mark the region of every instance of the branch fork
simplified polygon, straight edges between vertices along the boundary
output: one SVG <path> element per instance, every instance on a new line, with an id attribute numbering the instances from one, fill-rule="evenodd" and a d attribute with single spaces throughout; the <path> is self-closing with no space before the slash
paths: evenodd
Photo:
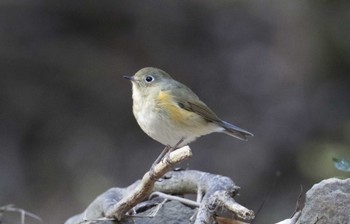
<path id="1" fill-rule="evenodd" d="M 192 156 L 191 150 L 187 145 L 172 152 L 158 163 L 153 166 L 149 171 L 145 173 L 142 179 L 125 188 L 114 188 L 110 189 L 96 198 L 83 213 L 75 216 L 66 221 L 65 224 L 70 224 L 93 223 L 97 220 L 104 220 L 103 224 L 112 224 L 114 220 L 121 221 L 118 223 L 129 223 L 130 219 L 134 220 L 136 217 L 126 215 L 136 206 L 141 208 L 145 203 L 145 208 L 153 202 L 155 196 L 168 200 L 175 201 L 188 205 L 188 208 L 193 210 L 192 215 L 195 219 L 194 224 L 214 223 L 216 218 L 224 217 L 233 220 L 240 220 L 248 222 L 254 219 L 254 212 L 248 209 L 236 202 L 233 198 L 237 193 L 239 188 L 230 178 L 218 175 L 193 170 L 171 171 L 174 165 Z M 177 197 L 186 194 L 192 194 L 197 195 L 197 201 L 191 201 L 182 197 Z M 190 217 L 187 217 L 184 222 L 190 222 Z M 181 216 L 181 212 L 177 210 L 173 211 Z M 153 218 L 155 224 L 158 216 Z M 158 213 L 161 213 L 161 209 L 157 208 Z M 153 199 L 147 199 L 152 194 Z M 166 208 L 165 202 L 161 204 Z M 136 218 L 140 221 L 140 215 Z"/>

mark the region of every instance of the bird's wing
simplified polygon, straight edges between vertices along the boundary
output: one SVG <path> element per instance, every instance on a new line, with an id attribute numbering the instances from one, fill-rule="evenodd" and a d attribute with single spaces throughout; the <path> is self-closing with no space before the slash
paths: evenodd
<path id="1" fill-rule="evenodd" d="M 215 113 L 202 102 L 200 101 L 192 102 L 188 101 L 182 103 L 180 102 L 178 103 L 180 107 L 184 109 L 195 113 L 203 117 L 205 120 L 213 122 L 219 122 L 220 120 Z"/>
<path id="2" fill-rule="evenodd" d="M 222 120 L 204 103 L 200 100 L 197 95 L 192 92 L 189 88 L 181 84 L 178 88 L 174 88 L 171 90 L 173 98 L 175 102 L 179 107 L 183 109 L 197 114 L 207 121 L 215 123 L 225 129 L 224 133 L 232 136 L 242 140 L 247 140 L 247 136 L 254 136 L 251 133 L 243 129 Z"/>
<path id="3" fill-rule="evenodd" d="M 176 88 L 172 89 L 172 94 L 175 100 L 179 107 L 183 109 L 197 114 L 203 117 L 205 120 L 213 122 L 221 122 L 221 119 L 204 103 L 200 100 L 196 94 L 192 92 L 189 88 L 182 84 L 181 84 L 180 88 Z"/>

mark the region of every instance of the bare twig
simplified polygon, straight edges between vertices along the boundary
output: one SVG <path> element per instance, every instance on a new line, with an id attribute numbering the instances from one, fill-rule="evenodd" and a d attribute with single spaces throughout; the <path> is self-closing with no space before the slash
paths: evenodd
<path id="1" fill-rule="evenodd" d="M 180 202 L 189 206 L 195 207 L 199 207 L 200 205 L 200 203 L 190 200 L 185 198 L 172 195 L 167 194 L 160 192 L 155 192 L 150 195 L 150 198 L 157 196 L 168 200 L 175 200 Z"/>
<path id="2" fill-rule="evenodd" d="M 106 217 L 113 218 L 117 220 L 121 220 L 129 210 L 146 198 L 152 191 L 155 182 L 164 175 L 164 174 L 172 169 L 172 165 L 180 162 L 192 156 L 192 152 L 188 146 L 183 147 L 178 149 L 170 153 L 168 158 L 166 157 L 153 167 L 152 171 L 147 172 L 143 177 L 140 183 L 130 194 L 123 198 L 106 212 Z"/>
<path id="3" fill-rule="evenodd" d="M 187 170 L 188 171 L 176 172 L 171 172 L 167 174 L 168 178 L 160 182 L 156 183 L 154 190 L 160 191 L 164 193 L 175 194 L 195 194 L 201 191 L 200 195 L 205 194 L 199 204 L 199 209 L 196 218 L 196 223 L 206 223 L 214 219 L 214 215 L 220 210 L 220 213 L 225 213 L 226 216 L 230 216 L 240 220 L 249 221 L 254 220 L 254 212 L 242 206 L 235 201 L 232 197 L 238 192 L 239 188 L 231 179 L 223 176 L 200 172 L 201 171 Z M 188 201 L 180 199 L 179 201 L 190 206 L 197 204 L 198 203 L 185 203 Z"/>
<path id="4" fill-rule="evenodd" d="M 14 205 L 11 204 L 7 205 L 0 207 L 0 219 L 2 215 L 7 212 L 16 212 L 20 213 L 21 217 L 21 224 L 25 224 L 25 216 L 27 216 L 37 220 L 41 222 L 43 220 L 40 217 L 23 209 L 14 207 Z M 0 222 L 1 224 L 1 219 Z"/>

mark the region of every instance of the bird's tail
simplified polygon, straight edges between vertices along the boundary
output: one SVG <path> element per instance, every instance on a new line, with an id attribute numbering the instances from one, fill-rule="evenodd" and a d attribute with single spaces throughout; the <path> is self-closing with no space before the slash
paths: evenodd
<path id="1" fill-rule="evenodd" d="M 225 129 L 223 131 L 224 133 L 237 138 L 241 140 L 247 140 L 247 137 L 251 137 L 254 136 L 253 134 L 241 128 L 224 121 L 222 121 L 218 124 Z"/>

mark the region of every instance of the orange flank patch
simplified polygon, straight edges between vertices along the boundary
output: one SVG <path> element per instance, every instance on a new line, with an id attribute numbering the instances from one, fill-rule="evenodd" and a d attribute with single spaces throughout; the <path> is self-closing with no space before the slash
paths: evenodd
<path id="1" fill-rule="evenodd" d="M 185 124 L 187 123 L 189 119 L 193 118 L 195 114 L 192 112 L 185 110 L 181 108 L 174 102 L 173 103 L 173 98 L 169 93 L 165 91 L 161 91 L 158 96 L 157 101 L 157 105 L 159 109 L 159 110 L 163 110 L 170 118 L 177 122 Z"/>

